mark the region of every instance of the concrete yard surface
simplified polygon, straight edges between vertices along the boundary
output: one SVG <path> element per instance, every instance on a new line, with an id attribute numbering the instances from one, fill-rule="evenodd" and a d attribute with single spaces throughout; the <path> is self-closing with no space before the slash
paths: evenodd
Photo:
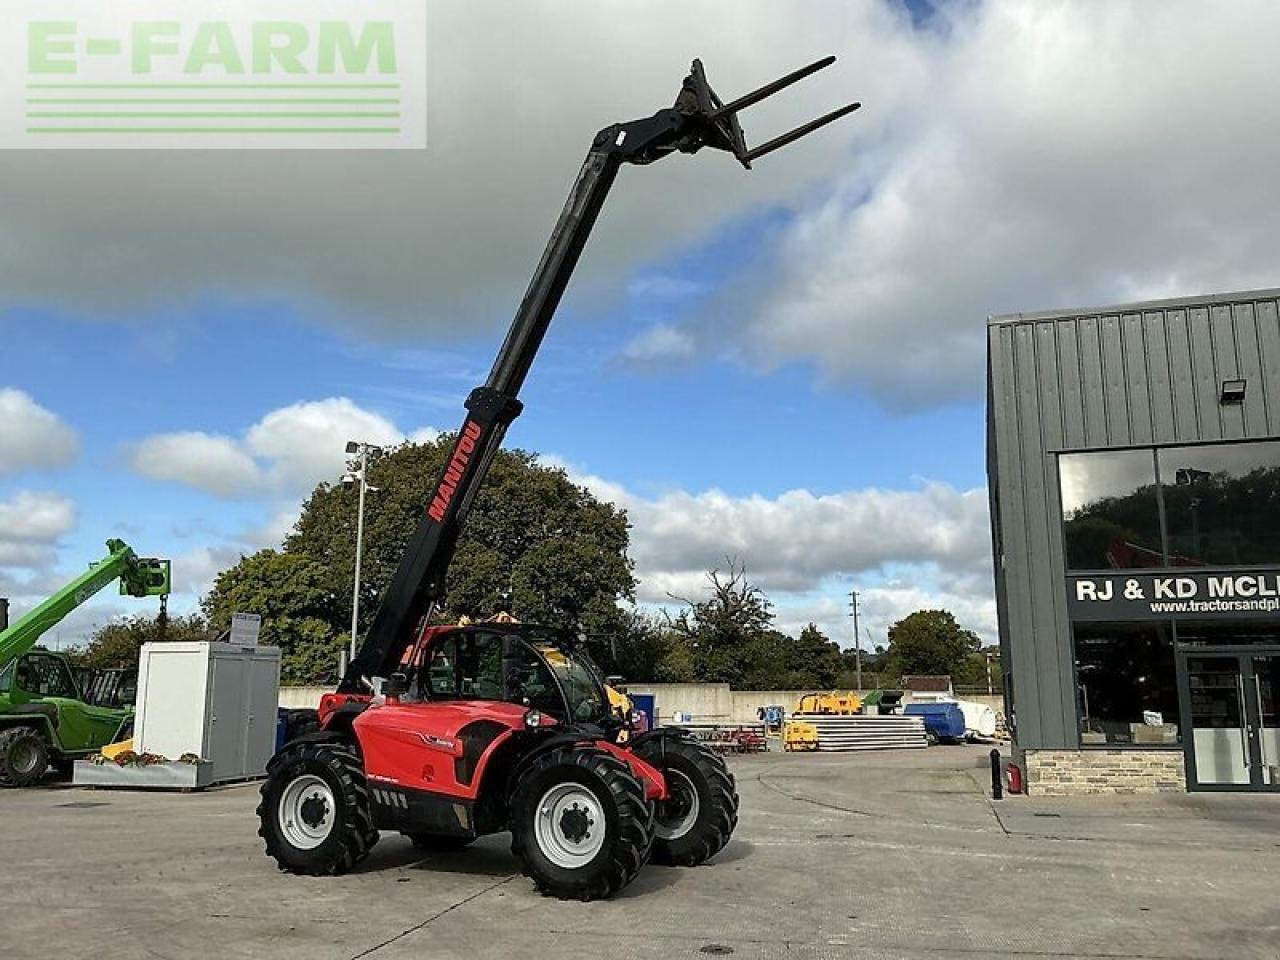
<path id="1" fill-rule="evenodd" d="M 299 878 L 280 873 L 264 855 L 256 831 L 257 786 L 245 785 L 192 794 L 93 791 L 62 787 L 0 792 L 0 839 L 8 866 L 0 879 L 4 960 L 216 957 L 327 960 L 422 958 L 598 957 L 883 958 L 959 957 L 1280 958 L 1280 796 L 1235 794 L 1073 799 L 987 798 L 986 748 L 937 746 L 926 751 L 733 757 L 742 799 L 742 820 L 732 843 L 708 865 L 690 870 L 651 866 L 613 901 L 585 904 L 542 898 L 518 872 L 506 835 L 485 838 L 465 852 L 423 855 L 401 837 L 388 833 L 356 872 L 341 878 Z"/>

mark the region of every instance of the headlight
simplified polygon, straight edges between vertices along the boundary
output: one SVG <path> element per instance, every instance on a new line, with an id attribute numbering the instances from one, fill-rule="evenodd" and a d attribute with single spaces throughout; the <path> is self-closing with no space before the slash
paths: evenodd
<path id="1" fill-rule="evenodd" d="M 541 725 L 542 717 L 541 712 L 534 710 L 529 710 L 524 716 L 524 721 L 526 728 L 535 729 Z"/>

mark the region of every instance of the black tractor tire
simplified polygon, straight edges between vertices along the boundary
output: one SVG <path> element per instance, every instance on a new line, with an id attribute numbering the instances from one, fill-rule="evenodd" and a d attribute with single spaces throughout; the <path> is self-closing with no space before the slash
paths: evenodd
<path id="1" fill-rule="evenodd" d="M 519 776 L 511 800 L 512 851 L 540 892 L 564 900 L 588 901 L 610 897 L 630 882 L 647 862 L 653 839 L 653 805 L 645 799 L 644 787 L 626 764 L 600 747 L 576 745 L 550 751 L 536 758 Z"/>
<path id="2" fill-rule="evenodd" d="M 345 873 L 366 857 L 379 835 L 373 822 L 367 786 L 361 761 L 353 746 L 339 742 L 306 742 L 287 747 L 271 760 L 257 810 L 260 821 L 259 835 L 265 840 L 266 851 L 284 872 L 313 876 L 330 876 Z"/>
<path id="3" fill-rule="evenodd" d="M 450 852 L 463 850 L 474 842 L 474 838 L 447 835 L 424 833 L 405 833 L 404 835 L 410 839 L 416 849 L 426 852 Z"/>
<path id="4" fill-rule="evenodd" d="M 30 727 L 11 727 L 0 732 L 0 786 L 11 787 L 25 787 L 37 784 L 44 776 L 48 767 L 50 754 L 49 745 L 40 731 Z"/>
<path id="5" fill-rule="evenodd" d="M 656 805 L 655 835 L 652 858 L 655 863 L 680 866 L 695 866 L 708 860 L 727 844 L 737 824 L 739 803 L 735 780 L 721 756 L 691 738 L 660 737 L 643 742 L 635 749 L 639 757 L 664 772 L 672 797 Z"/>

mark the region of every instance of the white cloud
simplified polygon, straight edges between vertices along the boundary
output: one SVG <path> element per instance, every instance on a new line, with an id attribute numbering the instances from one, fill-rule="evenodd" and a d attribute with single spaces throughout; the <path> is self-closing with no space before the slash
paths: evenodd
<path id="1" fill-rule="evenodd" d="M 954 614 L 960 625 L 977 633 L 986 643 L 995 643 L 999 637 L 990 568 L 968 579 L 965 585 L 948 584 L 930 564 L 896 568 L 893 578 L 871 582 L 864 576 L 857 585 L 859 597 L 859 629 L 862 650 L 869 651 L 888 644 L 887 633 L 892 625 L 911 613 L 923 609 L 945 609 Z M 779 630 L 795 635 L 810 622 L 817 624 L 829 638 L 848 648 L 853 647 L 853 630 L 848 594 L 852 581 L 831 584 L 829 590 L 778 596 L 775 607 L 776 623 Z"/>
<path id="2" fill-rule="evenodd" d="M 254 490 L 264 481 L 258 465 L 232 438 L 199 432 L 181 432 L 153 436 L 145 439 L 131 451 L 131 466 L 137 472 L 152 479 L 186 484 L 219 497 L 235 497 Z"/>
<path id="3" fill-rule="evenodd" d="M 407 435 L 385 417 L 361 408 L 348 398 L 338 397 L 318 401 L 298 403 L 269 413 L 247 431 L 246 445 L 254 454 L 270 463 L 272 476 L 279 488 L 303 493 L 320 480 L 334 477 L 343 470 L 346 462 L 345 445 L 350 439 L 382 446 L 402 442 Z"/>
<path id="4" fill-rule="evenodd" d="M 1280 208 L 1263 200 L 1274 193 L 1274 172 L 1280 164 L 1280 123 L 1276 123 L 1273 38 L 1280 32 L 1280 5 L 1258 1 L 1221 4 L 1191 2 L 1081 4 L 994 0 L 943 7 L 947 36 L 920 36 L 909 61 L 866 80 L 864 122 L 873 122 L 874 143 L 864 145 L 844 178 L 802 210 L 764 259 L 772 269 L 724 314 L 739 318 L 751 353 L 765 366 L 809 358 L 829 377 L 866 386 L 891 405 L 914 408 L 977 395 L 983 381 L 984 319 L 987 314 L 1277 284 L 1273 239 L 1280 230 Z"/>
<path id="5" fill-rule="evenodd" d="M 79 450 L 79 440 L 75 432 L 55 414 L 36 403 L 30 395 L 15 388 L 2 388 L 0 392 L 0 473 L 10 473 L 28 469 L 45 469 L 63 466 L 74 460 Z"/>
<path id="6" fill-rule="evenodd" d="M 960 491 L 938 482 L 909 490 L 866 489 L 819 496 L 804 490 L 791 490 L 771 499 L 759 496 L 733 497 L 716 490 L 694 494 L 677 490 L 649 500 L 591 476 L 579 479 L 597 494 L 626 508 L 632 524 L 632 554 L 642 581 L 641 597 L 651 600 L 701 587 L 704 573 L 732 556 L 746 564 L 754 582 L 769 592 L 793 593 L 814 589 L 828 577 L 876 571 L 897 564 L 932 564 L 943 570 L 966 571 L 989 564 L 990 541 L 986 490 Z"/>
<path id="7" fill-rule="evenodd" d="M 198 548 L 173 558 L 172 565 L 175 592 L 194 598 L 204 595 L 212 586 L 217 575 L 236 564 L 247 551 L 233 545 Z"/>
<path id="8" fill-rule="evenodd" d="M 349 439 L 385 446 L 408 440 L 427 443 L 440 435 L 434 428 L 422 427 L 408 434 L 382 415 L 363 409 L 345 396 L 309 402 L 301 402 L 269 412 L 245 432 L 243 439 L 197 432 L 168 433 L 145 438 L 130 450 L 130 464 L 135 471 L 152 479 L 182 483 L 218 497 L 299 497 L 323 479 L 336 479 L 348 463 L 344 448 Z"/>
<path id="9" fill-rule="evenodd" d="M 727 557 L 745 565 L 750 579 L 771 598 L 780 629 L 797 631 L 812 619 L 843 646 L 853 643 L 844 594 L 856 583 L 861 595 L 864 626 L 880 644 L 889 625 L 917 608 L 944 607 L 956 614 L 961 623 L 993 641 L 996 635 L 986 489 L 959 490 L 943 483 L 927 483 L 905 490 L 870 488 L 819 496 L 801 488 L 772 497 L 734 497 L 717 490 L 694 493 L 674 490 L 655 497 L 639 496 L 616 483 L 580 471 L 553 456 L 543 456 L 541 463 L 561 467 L 598 497 L 625 508 L 631 523 L 631 552 L 639 582 L 637 597 L 643 604 L 670 605 L 672 596 L 694 599 L 707 595 L 706 571 L 725 568 Z"/>
<path id="10" fill-rule="evenodd" d="M 722 0 L 649 0 L 641 9 L 612 0 L 535 0 L 498 4 L 437 0 L 431 4 L 431 147 L 425 151 L 221 151 L 136 151 L 92 155 L 71 151 L 7 158 L 9 178 L 26 186 L 0 209 L 0 236 L 22 239 L 0 245 L 0 269 L 6 280 L 0 303 L 45 301 L 127 316 L 211 290 L 311 297 L 361 331 L 498 326 L 516 302 L 595 131 L 614 122 L 648 116 L 673 102 L 693 56 L 702 57 L 719 92 L 728 98 L 831 51 L 844 55 L 838 67 L 752 111 L 745 122 L 758 141 L 864 91 L 873 77 L 901 75 L 900 59 L 912 57 L 906 13 L 869 0 L 782 5 L 773 0 L 736 0 L 729 16 Z M 851 122 L 813 137 L 802 149 L 772 156 L 749 175 L 725 155 L 676 156 L 651 169 L 625 170 L 594 238 L 572 295 L 580 295 L 603 279 L 621 280 L 628 266 L 671 253 L 672 241 L 693 243 L 730 215 L 783 200 L 816 177 L 841 169 L 854 127 Z M 478 64 L 502 64 L 478 80 Z"/>
<path id="11" fill-rule="evenodd" d="M 687 361 L 694 356 L 696 347 L 692 334 L 688 331 L 665 324 L 659 324 L 639 334 L 624 346 L 620 354 L 622 360 L 631 364 L 654 367 Z"/>
<path id="12" fill-rule="evenodd" d="M 604 0 L 542 0 L 496 5 L 440 0 L 432 5 L 432 150 L 415 152 L 60 153 L 11 157 L 11 178 L 28 186 L 0 210 L 0 235 L 23 239 L 0 247 L 4 303 L 43 301 L 129 315 L 140 299 L 167 303 L 213 289 L 307 298 L 360 332 L 496 328 L 516 301 L 593 131 L 669 103 L 691 58 L 700 55 L 726 97 L 829 51 L 840 55 L 839 65 L 744 116 L 755 141 L 852 96 L 865 101 L 863 111 L 743 173 L 726 156 L 675 157 L 651 169 L 623 171 L 569 296 L 625 289 L 628 271 L 648 271 L 763 211 L 796 215 L 738 277 L 731 275 L 701 321 L 730 329 L 692 339 L 703 350 L 734 346 L 763 366 L 810 359 L 832 380 L 857 383 L 894 405 L 918 407 L 977 395 L 981 383 L 983 317 L 992 312 L 1276 283 L 1272 251 L 1280 209 L 1269 203 L 1280 146 L 1272 93 L 1280 5 L 1263 1 L 1073 4 L 1012 0 L 942 4 L 931 29 L 913 30 L 901 3 L 875 0 L 738 0 L 728 21 L 723 0 L 649 0 L 641 12 Z M 645 273 L 629 286 L 641 297 L 655 293 Z M 476 62 L 504 64 L 476 84 Z M 519 170 L 511 169 L 511 143 L 521 143 Z"/>
<path id="13" fill-rule="evenodd" d="M 22 490 L 0 501 L 0 567 L 28 571 L 37 575 L 46 573 L 56 558 L 56 546 L 59 540 L 75 528 L 78 514 L 74 502 L 62 495 L 51 492 L 37 492 Z"/>

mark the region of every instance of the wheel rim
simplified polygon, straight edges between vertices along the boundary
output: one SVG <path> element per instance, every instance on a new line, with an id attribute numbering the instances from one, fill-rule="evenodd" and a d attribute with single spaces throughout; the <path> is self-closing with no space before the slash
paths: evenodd
<path id="1" fill-rule="evenodd" d="M 295 848 L 305 850 L 313 849 L 323 843 L 332 831 L 336 818 L 335 801 L 333 791 L 326 782 L 317 776 L 308 774 L 298 777 L 288 784 L 282 794 L 278 810 L 278 821 L 282 835 Z"/>
<path id="2" fill-rule="evenodd" d="M 32 773 L 38 765 L 39 754 L 35 746 L 29 743 L 18 742 L 10 751 L 10 762 L 15 772 L 21 775 L 26 775 Z"/>
<path id="3" fill-rule="evenodd" d="M 658 838 L 667 841 L 676 840 L 688 833 L 697 821 L 700 809 L 700 799 L 691 779 L 681 771 L 669 768 L 664 771 L 671 796 L 668 800 L 660 802 L 655 813 L 655 833 Z"/>
<path id="4" fill-rule="evenodd" d="M 606 830 L 606 819 L 600 802 L 594 793 L 584 786 L 576 783 L 564 783 L 554 786 L 545 792 L 538 804 L 535 815 L 535 837 L 540 850 L 555 866 L 567 869 L 577 869 L 591 862 L 604 846 Z"/>

